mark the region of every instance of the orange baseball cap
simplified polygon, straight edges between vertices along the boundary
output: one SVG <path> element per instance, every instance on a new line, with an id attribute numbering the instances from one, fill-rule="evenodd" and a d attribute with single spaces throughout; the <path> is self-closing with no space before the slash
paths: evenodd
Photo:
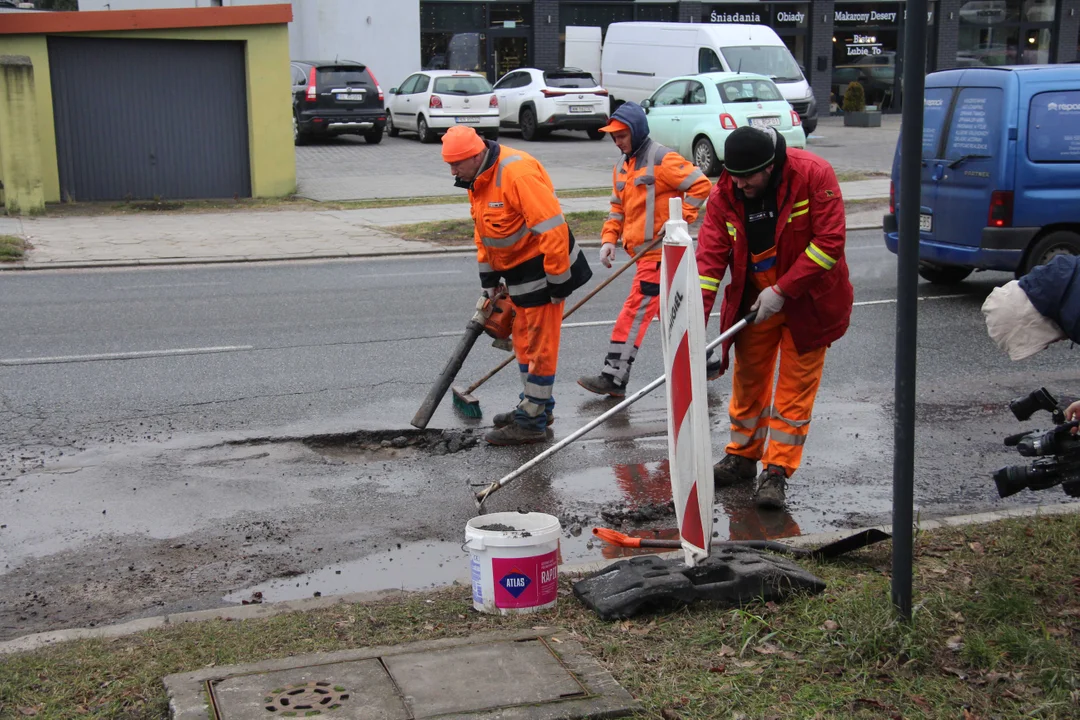
<path id="1" fill-rule="evenodd" d="M 472 127 L 462 126 L 452 126 L 445 134 L 442 139 L 442 157 L 445 162 L 452 163 L 467 159 L 483 152 L 486 146 L 483 140 Z"/>
<path id="2" fill-rule="evenodd" d="M 599 129 L 602 132 L 606 132 L 611 133 L 624 130 L 629 130 L 630 128 L 622 122 L 616 119 L 611 119 L 609 124 Z"/>

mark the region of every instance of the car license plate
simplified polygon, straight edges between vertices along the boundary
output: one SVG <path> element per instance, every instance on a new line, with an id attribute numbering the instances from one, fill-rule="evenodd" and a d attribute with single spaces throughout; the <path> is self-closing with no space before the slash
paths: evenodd
<path id="1" fill-rule="evenodd" d="M 570 113 L 592 113 L 592 106 L 571 105 L 569 109 Z"/>
<path id="2" fill-rule="evenodd" d="M 479 123 L 481 118 L 475 116 L 461 116 L 455 118 L 455 121 L 460 124 L 464 124 Z"/>
<path id="3" fill-rule="evenodd" d="M 779 116 L 770 116 L 768 117 L 762 117 L 750 118 L 751 126 L 763 128 L 768 127 L 776 127 L 781 124 Z"/>
<path id="4" fill-rule="evenodd" d="M 927 232 L 932 232 L 932 215 L 928 214 L 920 214 L 920 221 L 919 225 L 920 231 Z"/>
<path id="5" fill-rule="evenodd" d="M 362 94 L 339 94 L 337 99 L 348 101 L 363 101 L 366 95 Z"/>

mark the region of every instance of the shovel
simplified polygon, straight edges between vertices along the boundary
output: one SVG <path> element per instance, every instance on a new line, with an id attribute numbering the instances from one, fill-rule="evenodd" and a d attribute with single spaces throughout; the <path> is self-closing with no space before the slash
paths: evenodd
<path id="1" fill-rule="evenodd" d="M 815 549 L 798 547 L 779 542 L 768 540 L 724 541 L 712 543 L 712 547 L 738 546 L 771 551 L 796 557 L 810 558 L 816 560 L 831 559 L 856 550 L 890 539 L 892 535 L 875 528 L 871 528 Z M 606 528 L 593 528 L 593 534 L 612 545 L 631 548 L 642 547 L 681 549 L 682 545 L 680 540 L 641 538 L 634 537 Z"/>

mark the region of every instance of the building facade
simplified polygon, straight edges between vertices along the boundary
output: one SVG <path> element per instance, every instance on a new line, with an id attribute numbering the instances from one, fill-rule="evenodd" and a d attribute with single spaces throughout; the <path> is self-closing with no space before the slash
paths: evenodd
<path id="1" fill-rule="evenodd" d="M 542 0 L 522 1 L 420 0 L 421 67 L 435 68 L 462 63 L 456 58 L 467 57 L 469 66 L 487 74 L 492 81 L 518 66 L 554 67 L 563 63 L 566 26 L 606 26 L 621 21 L 670 21 L 704 23 L 752 23 L 772 26 L 807 73 L 820 108 L 828 108 L 852 80 L 863 84 L 868 102 L 888 112 L 901 108 L 905 3 L 880 0 L 812 0 L 808 2 L 773 1 L 713 3 L 694 0 L 677 2 L 649 0 Z M 925 24 L 928 71 L 958 67 L 1072 62 L 1080 58 L 1080 0 L 931 0 Z"/>
<path id="2" fill-rule="evenodd" d="M 769 0 L 719 3 L 690 0 L 404 0 L 391 3 L 374 0 L 298 0 L 293 3 L 294 21 L 290 27 L 290 46 L 294 57 L 351 58 L 370 64 L 385 88 L 396 85 L 415 69 L 450 67 L 476 69 L 494 81 L 510 70 L 523 66 L 552 67 L 563 65 L 566 26 L 606 26 L 620 21 L 657 21 L 765 24 L 775 29 L 802 66 L 823 112 L 853 80 L 864 85 L 868 103 L 890 112 L 902 105 L 902 53 L 906 3 L 893 0 Z M 1080 58 L 1080 0 L 930 0 L 925 26 L 927 41 L 927 71 L 988 65 L 1072 62 Z M 80 0 L 80 9 L 115 9 L 268 3 L 276 0 Z"/>

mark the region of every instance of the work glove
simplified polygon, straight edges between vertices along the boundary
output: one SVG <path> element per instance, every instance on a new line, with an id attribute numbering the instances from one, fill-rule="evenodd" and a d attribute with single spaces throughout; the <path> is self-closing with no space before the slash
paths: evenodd
<path id="1" fill-rule="evenodd" d="M 779 289 L 775 285 L 767 288 L 761 291 L 753 305 L 751 306 L 751 310 L 756 312 L 754 324 L 758 324 L 762 323 L 780 311 L 783 307 L 785 300 L 784 296 Z"/>
<path id="2" fill-rule="evenodd" d="M 616 244 L 612 242 L 604 242 L 600 252 L 600 261 L 606 268 L 610 268 L 616 256 Z"/>

